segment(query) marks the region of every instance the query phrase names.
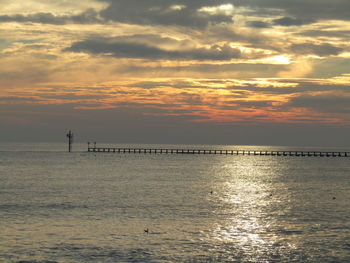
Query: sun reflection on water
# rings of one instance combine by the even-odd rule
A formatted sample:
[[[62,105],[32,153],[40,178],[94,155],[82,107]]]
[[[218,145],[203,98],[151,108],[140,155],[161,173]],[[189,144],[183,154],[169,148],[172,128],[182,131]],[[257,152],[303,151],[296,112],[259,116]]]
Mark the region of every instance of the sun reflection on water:
[[[217,187],[220,192],[218,196],[216,214],[222,220],[217,222],[213,229],[213,234],[212,238],[218,243],[225,244],[236,254],[241,254],[242,258],[253,261],[263,259],[269,254],[280,253],[275,251],[296,249],[295,240],[289,236],[289,240],[282,240],[278,234],[281,223],[278,217],[290,208],[288,207],[289,199],[287,190],[281,183],[279,189],[275,189],[280,171],[276,170],[278,166],[273,164],[278,160],[256,158],[252,157],[250,158],[241,158],[237,161],[232,163],[220,163],[220,170],[221,180]]]

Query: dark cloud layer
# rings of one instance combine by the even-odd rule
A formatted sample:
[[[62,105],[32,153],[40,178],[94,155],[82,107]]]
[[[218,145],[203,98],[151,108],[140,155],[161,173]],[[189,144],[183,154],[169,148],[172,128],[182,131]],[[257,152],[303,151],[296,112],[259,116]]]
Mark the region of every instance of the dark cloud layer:
[[[99,12],[91,9],[77,15],[64,15],[58,16],[51,13],[45,13],[6,15],[0,16],[0,22],[27,22],[55,24],[81,23],[81,24],[113,21],[131,24],[150,25],[169,25],[200,28],[204,28],[209,25],[213,25],[223,23],[231,24],[233,15],[234,14],[222,12],[204,12],[202,8],[211,7],[216,7],[225,4],[230,4],[236,7],[245,7],[247,16],[253,14],[264,17],[279,17],[272,21],[274,25],[289,26],[298,26],[328,19],[337,20],[350,20],[350,1],[346,0],[283,0],[214,0],[147,0],[101,0],[99,1],[107,3],[107,7]],[[249,26],[260,28],[270,26],[266,22],[252,21]]]
[[[340,114],[344,113],[349,114],[350,112],[350,95],[349,93],[342,94],[330,94],[308,95],[303,95],[293,98],[287,105],[293,107],[306,108],[317,112],[328,113],[340,113]]]
[[[126,37],[126,41],[119,37],[115,38],[93,38],[74,43],[67,51],[78,52],[86,52],[96,54],[109,54],[116,57],[125,58],[135,58],[158,59],[173,59],[196,60],[224,60],[238,58],[241,56],[239,49],[232,48],[227,45],[222,46],[214,45],[209,48],[195,48],[180,50],[166,50],[152,45],[139,42],[130,42]],[[163,41],[168,41],[177,44],[177,40],[168,38],[164,38]],[[147,40],[147,35],[143,37]]]
[[[290,48],[291,51],[298,54],[314,54],[319,56],[323,56],[336,55],[342,52],[344,50],[341,48],[337,47],[330,44],[320,44],[320,45],[309,43],[305,43],[303,44],[292,44]]]
[[[161,0],[130,0],[126,1],[124,0],[112,1],[110,0],[107,8],[101,12],[101,16],[108,20],[134,24],[146,24],[171,25],[203,28],[210,24],[225,23],[232,23],[232,16],[224,14],[209,14],[205,12],[198,12],[203,7],[212,6],[216,6],[222,3],[227,3],[231,1],[213,0],[196,1],[174,0],[169,0],[165,1]]]
[[[350,1],[346,0],[335,0],[331,1],[327,0],[282,0],[231,0],[232,3],[238,6],[243,6],[252,8],[256,13],[261,15],[265,14],[282,15],[290,19],[283,19],[280,21],[286,25],[291,25],[297,23],[304,23],[307,21],[314,20],[314,21],[331,19],[338,20],[350,20]]]
[[[102,21],[98,17],[98,13],[93,9],[89,9],[77,15],[73,15],[57,16],[50,13],[38,13],[26,15],[19,14],[13,15],[4,15],[0,16],[0,22],[19,22],[26,23],[26,22],[46,24],[60,25],[69,24],[88,24],[99,23]]]
[[[145,0],[141,1],[137,0],[133,0],[123,1],[125,0],[111,1],[104,0],[101,2],[108,2],[108,7],[99,12],[93,9],[89,9],[77,15],[54,15],[53,13],[47,12],[28,14],[0,15],[0,22],[27,22],[58,25],[74,23],[80,24],[97,23],[105,23],[109,21],[120,22],[129,24],[152,25],[169,25],[190,27],[197,28],[203,28],[211,24],[226,23],[232,23],[232,16],[224,13],[211,14],[207,12],[200,11],[201,7],[216,6],[225,1],[216,1],[212,0],[200,1],[175,1]]]
[[[255,28],[268,28],[272,26],[268,23],[261,21],[251,21],[246,24],[249,26]]]
[[[331,19],[334,20],[350,20],[350,1],[346,0],[336,0],[332,1],[326,0],[283,0],[229,0],[225,1],[221,0],[206,0],[200,1],[194,0],[190,1],[180,0],[170,0],[166,1],[160,0],[145,0],[141,1],[137,0],[102,0],[110,5],[101,12],[101,16],[108,20],[136,24],[147,24],[174,25],[194,27],[204,27],[211,24],[224,23],[232,23],[232,15],[222,13],[220,14],[210,14],[198,11],[205,7],[212,7],[227,4],[231,4],[236,7],[246,7],[248,15],[253,13],[259,16],[279,16],[280,18],[273,20],[274,24],[285,26],[298,26],[315,22],[315,21]],[[252,22],[250,26],[257,27],[264,27],[268,24]]]
[[[300,26],[305,24],[309,24],[314,22],[314,20],[308,19],[298,19],[290,17],[285,17],[281,18],[273,20],[273,21],[276,25],[287,26]]]

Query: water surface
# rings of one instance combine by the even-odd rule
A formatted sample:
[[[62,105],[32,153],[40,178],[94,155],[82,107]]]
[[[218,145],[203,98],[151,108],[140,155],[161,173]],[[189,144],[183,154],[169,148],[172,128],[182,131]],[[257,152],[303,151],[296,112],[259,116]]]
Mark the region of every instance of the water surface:
[[[74,153],[67,153],[64,144],[44,144],[34,147],[28,144],[5,144],[0,149],[0,262],[218,262],[350,262],[350,158],[201,155],[193,155],[86,153],[82,144]],[[263,149],[290,150],[282,147],[277,148],[266,147]],[[148,228],[149,234],[143,231]]]

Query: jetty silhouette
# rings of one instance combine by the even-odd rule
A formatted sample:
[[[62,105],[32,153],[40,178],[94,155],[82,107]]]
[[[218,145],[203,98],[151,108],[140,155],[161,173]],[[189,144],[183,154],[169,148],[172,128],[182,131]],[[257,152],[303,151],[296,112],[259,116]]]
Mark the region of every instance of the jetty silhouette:
[[[279,150],[248,150],[226,149],[196,149],[174,148],[143,148],[121,147],[97,147],[96,142],[92,143],[88,142],[88,147],[86,151],[96,153],[111,153],[134,154],[185,154],[192,155],[197,154],[220,155],[242,155],[265,156],[284,156],[307,157],[350,157],[350,152],[342,151],[315,151]],[[73,140],[73,134],[70,130],[67,135],[69,142],[69,152],[71,152]]]
[[[134,154],[198,154],[221,155],[242,155],[265,156],[284,156],[307,157],[350,157],[350,152],[343,152],[321,151],[286,151],[264,150],[240,150],[218,149],[195,149],[155,148],[139,148],[117,147],[97,147],[95,143],[92,148],[88,142],[88,152],[101,153],[111,153]]]

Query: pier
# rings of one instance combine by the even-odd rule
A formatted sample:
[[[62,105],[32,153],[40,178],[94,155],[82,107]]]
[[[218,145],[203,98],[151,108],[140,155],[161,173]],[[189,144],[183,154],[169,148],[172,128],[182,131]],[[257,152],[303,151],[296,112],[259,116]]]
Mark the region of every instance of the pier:
[[[128,148],[100,147],[96,147],[95,143],[93,147],[90,147],[90,142],[88,145],[88,152],[101,153],[109,153],[132,154],[187,154],[191,155],[195,154],[210,155],[241,155],[264,156],[284,156],[307,157],[350,157],[350,152],[334,152],[312,151],[278,151],[256,150],[232,150],[198,149],[178,149],[156,148]]]

